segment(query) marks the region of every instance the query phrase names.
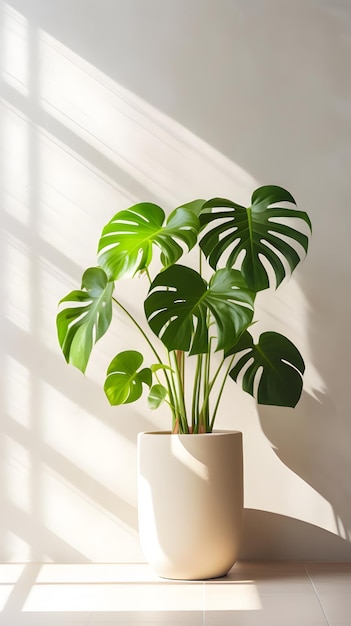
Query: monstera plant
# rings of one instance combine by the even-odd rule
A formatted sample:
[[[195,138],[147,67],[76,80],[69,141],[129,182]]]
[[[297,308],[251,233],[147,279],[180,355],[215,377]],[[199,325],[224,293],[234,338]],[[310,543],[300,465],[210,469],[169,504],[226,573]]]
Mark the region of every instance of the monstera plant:
[[[112,321],[114,305],[123,312],[152,351],[154,362],[145,364],[141,351],[129,350],[116,353],[108,367],[104,389],[112,406],[134,402],[146,391],[150,408],[154,409],[167,402],[171,415],[173,433],[204,433],[212,431],[225,383],[230,380],[241,383],[244,391],[256,396],[259,404],[294,407],[300,398],[303,383],[304,361],[299,351],[289,339],[274,331],[266,331],[255,341],[250,330],[255,321],[255,298],[260,291],[279,286],[287,274],[291,274],[307,252],[311,224],[307,213],[296,208],[295,200],[289,192],[279,186],[263,186],[254,191],[250,207],[245,207],[227,199],[195,200],[176,208],[167,218],[162,208],[153,203],[143,202],[116,213],[103,229],[98,245],[98,263],[84,272],[80,289],[71,292],[61,300],[57,321],[59,343],[67,362],[85,372],[94,345],[107,331]],[[148,294],[139,305],[146,318],[147,325],[129,311],[120,300],[125,279],[144,274],[149,282]],[[150,275],[151,267],[156,266],[155,251],[158,264],[155,276]],[[187,253],[198,248],[198,261],[196,255]]]

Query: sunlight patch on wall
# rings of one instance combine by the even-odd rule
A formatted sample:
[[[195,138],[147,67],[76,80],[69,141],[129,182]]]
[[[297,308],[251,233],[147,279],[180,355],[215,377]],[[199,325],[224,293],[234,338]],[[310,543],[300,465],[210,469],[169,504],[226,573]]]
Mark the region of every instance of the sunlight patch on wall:
[[[117,211],[117,206],[131,202],[125,191],[121,190],[117,184],[104,175],[81,156],[71,150],[51,134],[45,131],[40,131],[38,138],[41,161],[40,176],[40,220],[38,226],[39,232],[42,238],[56,248],[69,259],[80,265],[96,264],[96,252],[99,229],[99,221],[101,230],[108,217]]]
[[[146,191],[157,195],[169,203],[185,200],[184,191],[190,197],[196,197],[200,190],[206,196],[235,192],[237,200],[253,187],[255,181],[246,172],[180,125],[113,81],[44,31],[40,33],[40,57],[41,61],[40,82],[40,102],[43,109],[109,160],[144,186]]]
[[[87,558],[93,561],[127,561],[134,558],[140,561],[140,554],[136,541],[137,533],[121,520],[98,504],[94,498],[77,488],[69,481],[63,478],[59,472],[54,471],[47,465],[43,464],[41,474],[42,522],[50,531]]]
[[[44,256],[40,258],[40,290],[44,295],[41,304],[41,324],[39,330],[42,344],[53,354],[57,353],[58,342],[56,329],[54,312],[58,311],[57,293],[59,293],[65,280],[68,282],[68,278],[59,265],[48,261]],[[69,288],[74,288],[72,277],[70,277],[72,281]]]
[[[5,365],[6,377],[5,410],[8,415],[19,424],[26,429],[30,429],[30,394],[31,378],[29,368],[14,358],[9,355],[6,355]]]
[[[108,425],[106,421],[95,416],[86,410],[82,411],[82,405],[71,400],[52,386],[43,382],[41,398],[43,415],[42,434],[43,441],[89,476],[111,491],[111,501],[113,494],[117,494],[125,502],[135,506],[133,495],[135,488],[136,473],[128,472],[128,481],[122,479],[128,468],[133,466],[135,453],[135,445],[129,441],[117,430]],[[71,476],[74,480],[74,470]]]
[[[9,5],[5,3],[3,10],[3,22],[2,63],[3,79],[12,87],[22,94],[28,97],[28,21],[24,16]]]
[[[29,256],[29,247],[19,239],[9,233],[5,232],[5,256],[6,268],[5,295],[5,312],[8,319],[21,329],[27,332],[31,331],[31,309],[32,287],[30,278],[31,268],[31,262]]]
[[[1,155],[3,195],[3,209],[10,215],[22,223],[28,223],[29,215],[29,200],[30,186],[32,183],[29,165],[29,132],[30,124],[29,119],[8,103],[3,101],[1,104],[1,117],[2,151]]]
[[[0,548],[3,562],[12,562],[15,564],[31,561],[33,552],[30,543],[11,530],[7,530],[0,539]],[[2,521],[4,522],[4,516]]]
[[[6,497],[14,506],[27,513],[30,512],[30,483],[31,459],[28,450],[21,445],[11,437],[4,435],[4,458],[6,459],[4,484],[2,488],[5,492]]]

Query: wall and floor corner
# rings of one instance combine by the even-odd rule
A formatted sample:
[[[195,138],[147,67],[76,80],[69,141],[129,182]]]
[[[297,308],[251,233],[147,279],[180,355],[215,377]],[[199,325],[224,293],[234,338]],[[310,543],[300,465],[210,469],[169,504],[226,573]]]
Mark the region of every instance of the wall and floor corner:
[[[243,430],[245,450],[245,531],[241,557],[257,559],[351,560],[350,434],[349,367],[350,341],[350,259],[349,162],[351,154],[351,84],[348,65],[351,55],[351,6],[342,0],[168,0],[73,0],[0,0],[1,56],[1,214],[0,249],[3,295],[0,306],[1,349],[0,478],[0,561],[140,561],[137,533],[135,449],[138,431],[168,427],[167,413],[149,414],[146,403],[114,410],[107,404],[102,389],[105,370],[112,356],[110,340],[99,343],[86,377],[65,365],[56,343],[55,320],[58,300],[79,282],[82,268],[95,263],[96,244],[102,226],[116,211],[146,198],[170,209],[191,198],[221,195],[247,204],[253,189],[262,184],[280,184],[292,192],[301,208],[309,211],[314,227],[311,250],[304,266],[275,297],[273,306],[261,300],[262,315],[272,329],[288,334],[306,357],[305,391],[297,409],[257,408],[254,401],[233,386],[227,391],[218,427]],[[118,318],[115,325],[115,352],[134,345],[125,320]]]

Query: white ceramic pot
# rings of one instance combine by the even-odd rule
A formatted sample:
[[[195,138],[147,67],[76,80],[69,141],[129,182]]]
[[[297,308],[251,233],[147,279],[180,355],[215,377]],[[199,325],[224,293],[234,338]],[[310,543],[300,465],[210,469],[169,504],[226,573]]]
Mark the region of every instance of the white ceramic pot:
[[[243,469],[242,436],[240,432],[217,431],[210,434],[188,435],[159,432],[151,433],[140,433],[138,437],[138,506],[140,543],[145,558],[153,569],[162,577],[187,580],[205,579],[224,576],[237,560],[242,528],[243,504]]]

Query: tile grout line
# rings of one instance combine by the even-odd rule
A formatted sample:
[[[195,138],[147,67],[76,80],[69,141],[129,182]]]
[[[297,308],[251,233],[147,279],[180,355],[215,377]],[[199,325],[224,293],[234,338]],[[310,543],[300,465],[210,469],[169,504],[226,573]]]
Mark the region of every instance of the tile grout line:
[[[305,572],[311,584],[316,597],[319,605],[322,611],[326,621],[327,626],[330,626],[330,623],[323,606],[316,588],[314,583],[308,570],[308,568],[305,563],[304,566]]]

